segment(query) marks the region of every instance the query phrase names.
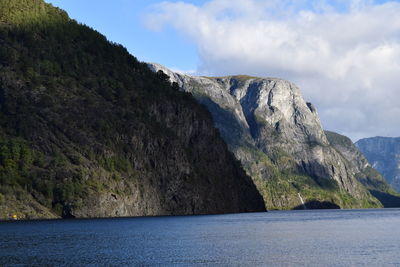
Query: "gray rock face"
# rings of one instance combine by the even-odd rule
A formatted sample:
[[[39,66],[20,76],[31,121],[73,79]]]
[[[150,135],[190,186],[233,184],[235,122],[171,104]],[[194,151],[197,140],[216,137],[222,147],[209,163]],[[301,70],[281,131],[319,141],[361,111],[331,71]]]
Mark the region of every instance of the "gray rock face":
[[[348,162],[348,164],[358,181],[362,183],[374,197],[380,201],[384,207],[400,207],[400,195],[394,191],[381,174],[371,166],[365,157],[351,140],[345,136],[332,132],[326,131],[326,136],[331,144]]]
[[[328,131],[324,131],[331,145],[343,155],[346,160],[350,163],[349,165],[351,169],[354,174],[361,172],[365,169],[371,167],[368,161],[351,140],[351,139],[347,137],[334,132]]]
[[[92,194],[79,209],[75,209],[73,215],[79,217],[147,216],[162,215],[180,215],[229,213],[265,211],[262,198],[253,183],[227,149],[226,145],[212,126],[211,119],[204,118],[199,119],[198,110],[194,109],[190,110],[185,107],[163,103],[152,107],[152,117],[155,122],[166,125],[170,133],[156,136],[152,136],[151,132],[146,132],[126,138],[121,147],[125,148],[134,148],[132,155],[132,162],[135,167],[137,177],[128,182],[108,183],[112,190]],[[113,180],[105,176],[104,182]],[[121,194],[109,193],[114,192],[126,192]]]
[[[365,156],[374,168],[378,170],[386,179],[392,187],[393,186],[400,193],[400,137],[395,138],[383,137],[374,137],[372,138],[368,138],[362,139],[356,142],[357,147],[362,151]]]
[[[184,91],[192,93],[198,101],[206,106],[213,116],[214,122],[231,150],[242,163],[246,170],[253,178],[266,199],[269,206],[273,208],[291,208],[300,204],[297,193],[292,190],[289,194],[285,188],[282,192],[274,192],[275,197],[271,197],[271,192],[263,192],[263,182],[271,179],[270,163],[264,163],[269,159],[280,171],[307,175],[319,184],[334,180],[339,187],[339,191],[349,194],[357,199],[372,199],[363,186],[358,182],[343,156],[330,145],[321,126],[317,112],[311,103],[306,103],[302,97],[299,88],[291,82],[274,78],[261,78],[245,76],[209,77],[196,77],[175,73],[158,64],[149,64],[150,69],[156,72],[161,70]]]
[[[347,160],[349,164],[348,164],[353,173],[360,182],[370,190],[384,192],[382,193],[392,194],[394,193],[392,189],[382,176],[370,165],[368,161],[353,142],[347,137],[330,131],[325,131],[327,137],[332,146]]]

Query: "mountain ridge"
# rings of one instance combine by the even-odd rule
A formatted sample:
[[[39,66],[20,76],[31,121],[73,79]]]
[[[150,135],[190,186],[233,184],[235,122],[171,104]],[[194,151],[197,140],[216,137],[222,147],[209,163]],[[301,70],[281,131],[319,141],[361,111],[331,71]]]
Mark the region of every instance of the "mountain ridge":
[[[386,179],[399,193],[400,189],[400,137],[387,137],[378,136],[374,137],[361,139],[356,142],[357,147],[364,153],[366,157],[371,163]]]
[[[215,77],[193,76],[176,73],[159,64],[148,63],[149,68],[156,72],[161,71],[169,77],[170,81],[183,90],[190,93],[201,103],[207,107],[213,116],[215,125],[221,132],[230,149],[242,163],[248,173],[253,179],[266,200],[267,206],[273,209],[288,209],[301,207],[300,195],[304,195],[309,201],[330,202],[343,208],[381,206],[380,202],[370,194],[363,184],[356,178],[351,165],[330,143],[321,126],[316,108],[310,103],[304,101],[298,87],[289,81],[277,78],[262,78],[243,75],[236,75],[221,77]]]
[[[368,190],[376,198],[386,207],[400,207],[400,194],[394,190],[388,182],[369,162],[357,146],[348,137],[329,131],[325,131],[330,142],[344,157],[345,159],[349,161],[350,165],[355,176]]]

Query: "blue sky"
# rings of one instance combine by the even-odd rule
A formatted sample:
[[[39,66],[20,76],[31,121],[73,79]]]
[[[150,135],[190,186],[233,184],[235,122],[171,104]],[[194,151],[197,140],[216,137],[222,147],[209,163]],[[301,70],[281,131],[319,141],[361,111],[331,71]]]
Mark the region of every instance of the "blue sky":
[[[183,70],[197,70],[198,63],[197,49],[195,44],[186,38],[172,27],[165,27],[160,31],[153,31],[146,27],[145,16],[150,13],[157,4],[165,2],[158,0],[69,0],[45,0],[45,1],[63,9],[68,12],[70,17],[95,29],[102,33],[110,40],[122,44],[134,55],[141,61],[152,62],[156,62],[172,68]],[[330,2],[338,10],[342,12],[346,12],[349,0],[337,0],[333,1],[315,0],[293,0],[285,5],[292,6],[296,11],[301,10],[312,10],[319,13],[319,9],[314,7],[319,3]],[[183,1],[168,1],[173,3],[180,2],[201,6],[209,2],[202,0],[185,0]],[[390,0],[375,0],[371,2],[382,4]]]
[[[172,28],[168,27],[162,31],[156,32],[149,30],[145,25],[143,21],[143,16],[150,10],[152,5],[161,2],[157,0],[64,0],[45,0],[50,3],[67,11],[70,17],[95,29],[103,34],[110,40],[121,44],[127,48],[129,52],[136,56],[141,61],[162,63],[168,66],[187,70],[191,70],[195,69],[197,64],[196,47],[187,40],[179,36],[179,33]],[[200,3],[201,1],[185,1],[191,3]]]
[[[103,34],[110,40],[122,44],[134,55],[141,61],[152,62],[156,62],[172,68],[183,70],[196,70],[198,63],[197,49],[195,44],[181,35],[178,31],[171,27],[166,27],[161,31],[153,31],[146,27],[144,18],[146,14],[151,13],[152,7],[164,1],[156,0],[59,0],[45,0],[45,1],[63,9],[68,12],[70,17],[95,29]],[[289,3],[288,5],[292,6],[297,10],[301,9],[319,11],[315,9],[316,3],[326,2],[319,0],[294,0],[295,4]],[[346,10],[348,0],[330,1],[338,10],[342,11]],[[201,6],[208,2],[203,0],[185,0],[181,2]],[[374,3],[381,3],[388,2],[388,0],[375,0]],[[171,2],[178,2],[180,1],[168,1]]]
[[[159,63],[175,70],[212,76],[239,74],[282,78],[293,82],[299,86],[306,101],[310,101],[317,107],[323,127],[351,137],[355,141],[362,137],[381,136],[400,136],[400,77],[400,0],[199,0],[173,1],[146,0],[45,0],[67,11],[70,17],[95,29],[105,35],[109,40],[122,44],[135,56],[142,61]]]

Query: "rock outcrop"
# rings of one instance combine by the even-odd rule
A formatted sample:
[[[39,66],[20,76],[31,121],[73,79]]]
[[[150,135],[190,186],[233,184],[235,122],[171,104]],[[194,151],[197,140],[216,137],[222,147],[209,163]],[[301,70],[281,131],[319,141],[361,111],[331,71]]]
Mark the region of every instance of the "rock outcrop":
[[[399,192],[400,192],[400,137],[395,138],[385,137],[374,137],[362,139],[356,142],[357,147],[359,148],[374,168],[376,169],[385,177],[389,184]]]
[[[325,131],[326,135],[331,144],[348,162],[348,164],[352,172],[355,176],[369,191],[376,198],[386,207],[400,207],[400,194],[394,191],[393,189],[379,172],[372,167],[368,161],[353,142],[348,137],[329,131]]]
[[[359,173],[368,168],[371,167],[368,161],[351,140],[351,139],[347,137],[331,131],[324,131],[330,144],[338,151],[342,154],[345,159],[349,162],[349,166],[354,174]]]
[[[262,193],[268,207],[280,209],[293,208],[301,204],[297,193],[301,193],[308,201],[328,201],[343,207],[357,207],[380,206],[379,202],[369,194],[363,185],[356,179],[350,166],[340,153],[331,146],[321,126],[317,112],[313,105],[304,101],[297,86],[287,81],[274,78],[261,78],[245,76],[210,77],[197,77],[175,73],[158,64],[149,64],[150,69],[156,72],[161,71],[167,75],[173,83],[184,91],[191,93],[198,101],[206,106],[213,116],[214,122],[232,151],[241,162]]]

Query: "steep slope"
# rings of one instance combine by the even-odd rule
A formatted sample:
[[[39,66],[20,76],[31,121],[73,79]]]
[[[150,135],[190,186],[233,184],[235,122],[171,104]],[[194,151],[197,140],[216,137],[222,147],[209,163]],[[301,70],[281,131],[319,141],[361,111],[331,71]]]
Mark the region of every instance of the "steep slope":
[[[364,156],[350,139],[345,136],[329,131],[325,131],[327,137],[332,146],[341,153],[348,162],[351,169],[355,176],[370,192],[374,196],[386,207],[400,207],[400,194],[396,193],[379,173],[372,167]]]
[[[0,220],[15,214],[21,218],[62,217],[90,217],[195,214],[258,211],[265,210],[263,201],[252,181],[245,173],[215,129],[209,112],[188,95],[173,88],[164,76],[155,74],[132,56],[121,46],[108,42],[105,37],[87,27],[69,19],[66,13],[40,0],[7,0],[0,3]]]
[[[357,147],[359,148],[371,164],[375,168],[385,177],[389,184],[399,192],[400,192],[400,137],[395,138],[383,137],[374,137],[362,139],[356,142]]]
[[[209,77],[196,77],[175,73],[158,64],[149,64],[150,69],[156,72],[161,71],[170,77],[170,81],[183,90],[192,93],[199,102],[205,105],[212,114],[216,126],[220,131],[222,136],[227,142],[231,150],[242,163],[248,173],[253,179],[262,193],[269,208],[284,209],[289,209],[302,206],[301,197],[312,204],[317,203],[328,202],[344,208],[381,206],[379,202],[367,192],[364,186],[357,181],[343,156],[330,145],[321,127],[318,115],[311,103],[306,103],[301,96],[300,91],[294,84],[280,79],[251,77],[247,76]]]

